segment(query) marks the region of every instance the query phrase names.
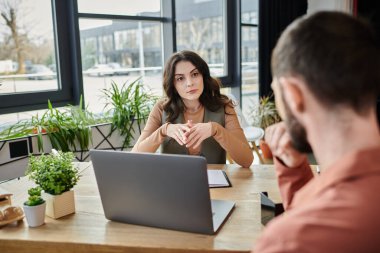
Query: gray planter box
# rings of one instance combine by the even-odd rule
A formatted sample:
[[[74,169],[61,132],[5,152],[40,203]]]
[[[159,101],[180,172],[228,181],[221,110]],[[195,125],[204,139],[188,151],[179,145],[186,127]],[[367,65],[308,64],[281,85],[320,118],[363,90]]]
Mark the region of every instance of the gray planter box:
[[[28,161],[28,156],[31,152],[30,137],[24,137],[20,138],[5,140],[0,140],[0,181],[4,181],[10,179],[20,177],[25,175],[25,171]]]
[[[3,181],[24,176],[28,164],[29,154],[40,155],[43,153],[51,153],[52,147],[48,134],[42,134],[43,149],[39,151],[37,135],[31,135],[26,137],[0,141],[0,181]],[[132,126],[133,137],[129,146],[125,148],[123,145],[124,137],[121,136],[118,130],[116,130],[111,133],[111,124],[109,123],[102,124],[91,126],[92,138],[92,142],[91,139],[89,149],[116,150],[130,150],[136,142],[140,135],[145,125],[144,120],[139,126],[136,120]],[[89,161],[89,150],[78,150],[79,144],[76,144],[72,151],[73,151],[76,158],[79,162]]]
[[[135,121],[132,126],[132,133],[133,137],[129,146],[124,148],[123,145],[124,137],[121,136],[119,130],[114,130],[111,134],[111,125],[110,123],[95,125],[91,127],[92,131],[92,136],[93,142],[92,149],[104,149],[123,150],[132,148],[137,141],[142,131],[145,126],[145,122],[138,125],[137,121]]]

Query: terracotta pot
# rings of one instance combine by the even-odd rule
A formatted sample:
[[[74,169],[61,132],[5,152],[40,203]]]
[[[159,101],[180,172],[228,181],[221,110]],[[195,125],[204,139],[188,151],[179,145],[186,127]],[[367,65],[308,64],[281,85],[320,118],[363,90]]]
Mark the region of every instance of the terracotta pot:
[[[272,153],[268,145],[264,140],[260,140],[259,145],[262,152],[262,157],[265,159],[272,159],[273,157]]]

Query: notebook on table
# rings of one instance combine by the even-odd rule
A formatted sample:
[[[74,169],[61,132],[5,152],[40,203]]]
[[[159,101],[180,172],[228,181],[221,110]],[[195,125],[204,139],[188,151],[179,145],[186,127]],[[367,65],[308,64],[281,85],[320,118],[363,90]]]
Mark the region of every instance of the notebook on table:
[[[210,189],[211,188],[215,188],[230,187],[232,186],[225,171],[221,170],[209,170],[207,171],[208,177],[208,181]]]
[[[207,163],[204,157],[196,156],[163,154],[141,153],[134,153],[118,151],[100,150],[91,150],[90,154],[103,207],[106,218],[113,221],[185,231],[206,234],[212,234],[216,233],[234,207],[235,203],[231,201],[210,199],[207,171]]]

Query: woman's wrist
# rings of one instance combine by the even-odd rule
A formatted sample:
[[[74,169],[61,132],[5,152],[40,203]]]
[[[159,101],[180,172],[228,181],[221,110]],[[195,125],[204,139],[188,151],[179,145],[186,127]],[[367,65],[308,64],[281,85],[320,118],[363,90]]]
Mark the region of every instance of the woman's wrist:
[[[211,122],[210,120],[209,125],[210,123],[211,133],[211,137],[215,136],[217,133],[217,127],[218,123],[214,122]]]
[[[170,124],[171,123],[165,123],[162,127],[162,131],[161,132],[164,137],[166,137],[167,136],[168,128]]]

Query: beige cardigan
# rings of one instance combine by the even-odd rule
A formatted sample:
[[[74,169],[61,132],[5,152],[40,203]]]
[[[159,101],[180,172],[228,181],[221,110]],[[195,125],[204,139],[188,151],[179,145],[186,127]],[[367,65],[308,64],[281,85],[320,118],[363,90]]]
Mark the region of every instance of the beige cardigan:
[[[212,122],[212,132],[216,134],[213,137],[226,151],[232,159],[242,167],[249,167],[253,161],[253,154],[246,139],[243,131],[239,123],[235,110],[232,108],[227,106],[225,109],[226,112],[225,117],[225,128],[218,123]],[[147,121],[146,125],[139,138],[132,150],[132,152],[155,152],[163,142],[166,136],[166,131],[168,123],[162,124],[163,106],[163,101],[159,101],[152,110]],[[186,112],[184,114],[184,121],[192,120],[194,124],[203,122],[204,115],[205,111],[203,106],[202,109],[194,113]],[[200,147],[197,149],[188,148],[188,153],[192,155],[196,155],[200,153]]]

